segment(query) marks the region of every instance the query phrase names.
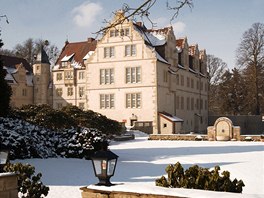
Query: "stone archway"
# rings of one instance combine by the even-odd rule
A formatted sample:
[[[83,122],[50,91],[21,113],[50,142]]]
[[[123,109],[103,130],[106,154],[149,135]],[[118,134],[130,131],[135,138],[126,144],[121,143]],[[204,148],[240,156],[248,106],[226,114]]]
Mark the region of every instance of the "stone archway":
[[[223,141],[236,140],[240,140],[240,127],[238,126],[233,126],[233,123],[229,118],[225,117],[220,117],[215,121],[214,126],[209,126],[207,129],[208,140],[212,141],[214,140]]]
[[[227,141],[231,139],[232,139],[233,129],[233,125],[232,121],[228,118],[224,117],[221,117],[216,120],[214,125],[215,129],[215,136],[216,140],[221,141]]]

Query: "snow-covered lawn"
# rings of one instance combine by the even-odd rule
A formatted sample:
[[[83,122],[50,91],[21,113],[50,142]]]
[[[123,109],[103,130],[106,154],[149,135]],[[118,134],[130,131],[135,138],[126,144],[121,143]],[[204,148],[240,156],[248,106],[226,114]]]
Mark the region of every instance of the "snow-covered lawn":
[[[110,146],[111,151],[119,155],[115,176],[111,178],[111,183],[127,183],[130,185],[140,184],[136,191],[140,192],[144,189],[150,188],[153,192],[155,184],[155,180],[165,173],[165,169],[168,164],[173,164],[178,161],[183,165],[185,169],[195,164],[204,167],[210,168],[219,165],[221,169],[230,171],[232,180],[235,178],[244,180],[243,196],[236,194],[234,197],[254,197],[257,198],[264,197],[264,142],[220,142],[198,141],[148,141],[140,132],[135,140],[123,142],[112,142]],[[98,181],[94,174],[91,161],[78,159],[54,158],[47,159],[36,159],[20,160],[20,162],[33,164],[36,168],[36,172],[43,172],[42,182],[50,187],[48,198],[80,198],[81,194],[80,187],[86,186],[97,183]],[[176,189],[175,194],[180,193],[189,197],[211,197],[213,194],[207,195],[208,192],[195,190]],[[215,197],[233,197],[230,193],[217,193]],[[117,185],[119,189],[123,186]]]

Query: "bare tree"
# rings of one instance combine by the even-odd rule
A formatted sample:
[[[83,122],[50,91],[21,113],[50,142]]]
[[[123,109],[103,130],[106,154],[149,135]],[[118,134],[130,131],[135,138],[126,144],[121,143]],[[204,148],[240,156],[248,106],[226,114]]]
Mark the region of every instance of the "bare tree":
[[[243,34],[241,42],[237,50],[237,63],[239,68],[243,69],[246,80],[248,95],[250,98],[252,108],[252,112],[248,112],[256,115],[260,115],[261,111],[261,105],[264,101],[263,97],[264,95],[264,23],[256,23]]]
[[[223,75],[228,68],[226,63],[221,59],[212,55],[209,54],[207,57],[207,65],[209,76],[209,85],[215,84],[213,85],[215,85],[219,83],[222,75]]]
[[[59,52],[58,47],[52,44],[52,45],[46,40],[38,39],[34,40],[31,38],[29,38],[21,44],[17,44],[13,50],[16,56],[26,59],[31,65],[34,63],[34,56],[40,52],[41,48],[42,47],[43,47],[47,54],[51,63],[51,65],[55,63],[59,55]]]
[[[209,110],[211,114],[218,114],[221,112],[220,108],[222,100],[222,97],[219,96],[220,88],[219,84],[220,84],[223,79],[223,75],[228,71],[227,64],[224,62],[219,58],[209,54],[208,56],[207,54],[207,64],[209,83],[209,96],[208,98]]]
[[[152,21],[150,17],[151,11],[151,9],[155,4],[157,0],[145,0],[142,4],[135,8],[132,7],[127,4],[123,4],[122,10],[125,16],[121,16],[113,22],[106,20],[103,22],[107,24],[106,26],[99,29],[95,34],[103,34],[110,29],[117,26],[118,25],[123,24],[123,22],[129,19],[135,21],[137,16],[138,17],[143,18],[147,18],[154,28],[155,24]],[[191,9],[193,6],[193,0],[167,0],[166,3],[167,9],[173,11],[173,15],[170,20],[171,21],[175,19],[178,15],[181,8],[185,6],[189,6]]]

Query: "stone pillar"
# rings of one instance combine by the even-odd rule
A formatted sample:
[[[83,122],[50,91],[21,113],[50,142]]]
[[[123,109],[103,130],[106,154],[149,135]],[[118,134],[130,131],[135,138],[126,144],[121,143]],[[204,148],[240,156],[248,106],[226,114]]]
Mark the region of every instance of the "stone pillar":
[[[238,140],[239,142],[240,138],[240,129],[241,131],[240,126],[234,126],[233,129],[233,139]]]
[[[209,126],[207,129],[208,140],[210,141],[214,141],[215,139],[215,127],[213,126]]]
[[[18,198],[18,192],[17,179],[17,175],[14,173],[0,173],[0,197],[3,198]]]

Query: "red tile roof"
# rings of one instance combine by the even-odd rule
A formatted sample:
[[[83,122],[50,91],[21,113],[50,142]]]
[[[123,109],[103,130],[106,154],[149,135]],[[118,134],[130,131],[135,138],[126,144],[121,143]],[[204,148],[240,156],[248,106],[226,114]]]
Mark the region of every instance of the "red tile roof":
[[[61,59],[66,56],[70,56],[70,55],[74,54],[73,58],[74,60],[75,61],[81,64],[83,65],[81,66],[85,66],[84,63],[83,59],[88,52],[90,51],[94,51],[96,48],[97,41],[94,39],[89,38],[88,41],[78,42],[73,43],[65,42],[65,46],[64,46],[60,55],[56,63],[56,65],[61,64]]]

